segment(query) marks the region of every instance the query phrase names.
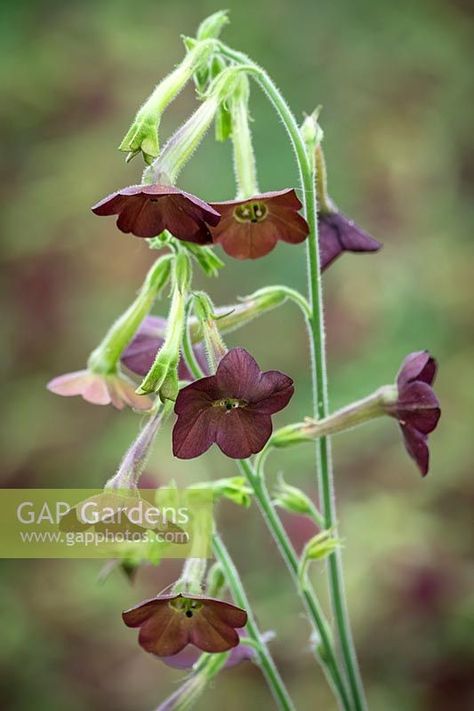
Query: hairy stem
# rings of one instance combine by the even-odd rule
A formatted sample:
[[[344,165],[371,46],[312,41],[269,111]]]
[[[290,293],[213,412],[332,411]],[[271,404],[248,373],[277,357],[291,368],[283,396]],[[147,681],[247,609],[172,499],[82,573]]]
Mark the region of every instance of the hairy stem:
[[[312,312],[308,322],[312,359],[313,405],[314,415],[316,419],[327,417],[329,410],[328,404],[325,336],[322,289],[319,254],[315,174],[306,151],[306,147],[294,116],[280,92],[266,72],[259,65],[253,64],[252,73],[270,100],[286,128],[296,155],[300,178],[304,211],[310,229],[307,245],[308,278],[310,301]],[[328,559],[331,600],[352,697],[356,711],[362,711],[367,708],[350,627],[344,588],[342,558],[340,550],[336,550]],[[336,525],[337,524],[330,440],[325,437],[316,440],[316,455],[319,478],[320,495],[326,527],[332,529],[337,536]],[[243,54],[234,51],[220,43],[222,53],[239,64],[252,65],[251,60]]]
[[[278,708],[284,711],[291,711],[295,708],[266,644],[261,635],[248,599],[236,567],[219,534],[215,532],[213,538],[213,553],[221,565],[229,588],[235,602],[247,611],[248,618],[246,629],[249,637],[254,643],[259,665],[275,700]]]
[[[310,586],[301,586],[298,577],[299,561],[298,556],[291,543],[274,507],[263,477],[259,476],[252,465],[248,460],[239,460],[239,467],[251,486],[266,524],[291,574],[305,605],[310,620],[314,629],[320,640],[317,650],[319,660],[333,689],[338,697],[342,708],[348,711],[352,708],[338,666],[334,652],[329,627],[314,591]]]

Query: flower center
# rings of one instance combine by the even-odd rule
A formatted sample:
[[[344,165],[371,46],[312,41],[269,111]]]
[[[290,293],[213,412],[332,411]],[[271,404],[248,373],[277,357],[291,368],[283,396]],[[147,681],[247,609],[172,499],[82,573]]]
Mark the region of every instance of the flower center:
[[[226,414],[230,412],[235,409],[240,408],[246,407],[248,403],[244,400],[242,400],[235,398],[223,398],[225,399],[218,400],[213,402],[213,407],[218,407],[224,410]]]
[[[253,202],[245,203],[236,207],[233,214],[235,219],[239,222],[244,223],[248,222],[257,223],[264,221],[268,214],[268,209],[264,202]]]
[[[183,614],[188,618],[192,618],[195,613],[203,606],[201,601],[192,599],[179,597],[179,598],[170,601],[170,606],[175,610]]]

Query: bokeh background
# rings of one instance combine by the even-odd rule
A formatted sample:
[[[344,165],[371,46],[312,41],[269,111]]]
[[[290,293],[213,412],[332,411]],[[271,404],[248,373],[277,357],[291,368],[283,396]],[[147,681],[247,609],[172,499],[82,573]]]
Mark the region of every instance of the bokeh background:
[[[382,253],[365,256],[345,255],[324,275],[332,405],[339,406],[392,379],[405,353],[428,347],[441,362],[437,387],[444,415],[431,441],[432,467],[424,481],[405,452],[395,422],[382,420],[337,438],[334,443],[338,500],[353,625],[371,708],[380,711],[466,711],[474,706],[472,679],[474,647],[468,622],[472,604],[469,538],[474,498],[472,417],[474,388],[472,202],[474,163],[469,85],[472,77],[472,6],[463,0],[340,1],[226,0],[233,13],[224,38],[267,67],[299,117],[321,103],[331,193],[342,208],[385,244]],[[44,384],[56,374],[80,368],[110,322],[129,303],[152,258],[144,243],[115,230],[113,220],[95,219],[88,207],[116,187],[137,182],[141,168],[138,159],[127,167],[115,149],[140,102],[183,54],[180,33],[192,34],[201,18],[220,7],[207,0],[18,2],[1,3],[1,55],[2,219],[5,295],[2,306],[2,486],[9,487],[99,486],[115,469],[139,424],[135,416],[48,394]],[[133,587],[117,572],[99,584],[100,561],[2,561],[0,663],[3,669],[2,708],[14,711],[151,711],[183,678],[138,648],[135,633],[122,625],[120,611],[167,585],[177,572],[173,562],[140,572]],[[308,627],[287,575],[253,506],[248,512],[229,505],[218,508],[220,527],[237,561],[262,626],[278,633],[271,647],[300,709],[336,708],[309,651]],[[295,377],[298,393],[278,423],[295,421],[309,412],[308,351],[304,326],[290,303],[228,338],[252,350],[263,368],[279,368]],[[304,249],[282,244],[270,256],[251,264],[228,260],[224,275],[206,285],[217,303],[227,304],[261,286],[281,282],[305,289]],[[251,101],[261,186],[266,191],[296,184],[296,173],[283,129],[256,88]],[[271,701],[258,670],[249,663],[221,674],[196,707],[202,709],[271,709]],[[211,135],[182,175],[182,186],[211,201],[234,196],[230,146],[215,144]],[[169,430],[161,433],[148,471],[159,482],[185,482],[234,474],[233,463],[213,452],[191,463],[172,461]],[[288,481],[316,494],[311,447],[270,459],[270,477],[283,470]],[[191,87],[165,113],[163,138],[187,116],[195,104]],[[288,515],[284,519],[298,549],[314,529]],[[314,568],[315,580],[323,595],[325,574],[323,566]],[[156,311],[166,313],[166,301]]]

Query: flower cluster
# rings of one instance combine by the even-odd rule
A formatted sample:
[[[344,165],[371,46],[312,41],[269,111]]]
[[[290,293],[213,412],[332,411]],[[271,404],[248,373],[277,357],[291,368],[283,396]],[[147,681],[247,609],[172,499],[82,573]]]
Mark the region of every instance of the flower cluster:
[[[217,40],[228,17],[218,12],[202,24],[195,39],[185,38],[187,56],[156,88],[140,110],[119,148],[132,157],[141,153],[147,165],[141,185],[132,185],[111,193],[91,208],[96,216],[116,216],[117,230],[150,241],[150,248],[168,250],[152,266],[134,301],[112,326],[87,361],[87,369],[56,377],[47,385],[50,391],[63,396],[81,395],[88,402],[123,409],[125,405],[150,416],[125,455],[115,476],[107,481],[104,491],[72,508],[62,519],[61,530],[83,531],[92,526],[98,531],[156,532],[181,530],[174,526],[143,525],[131,514],[140,498],[137,487],[162,420],[173,412],[172,447],[175,458],[187,460],[204,455],[214,444],[230,459],[247,460],[256,454],[255,462],[239,461],[241,476],[193,484],[200,496],[206,486],[216,501],[224,497],[244,507],[255,497],[289,568],[298,572],[296,584],[307,603],[308,615],[321,642],[317,653],[344,708],[363,708],[343,603],[338,626],[341,660],[305,570],[310,562],[332,556],[338,547],[330,454],[326,438],[318,444],[322,513],[307,494],[281,480],[277,498],[273,501],[263,485],[263,465],[271,447],[277,448],[331,435],[385,414],[398,420],[407,450],[425,476],[429,467],[428,435],[437,427],[441,408],[432,388],[437,369],[436,360],[425,350],[407,356],[394,384],[379,388],[370,396],[331,414],[327,403],[323,315],[320,276],[343,252],[377,252],[382,245],[337,209],[327,192],[326,170],[316,113],[306,119],[301,130],[270,78],[247,57],[231,50]],[[285,699],[282,708],[293,707],[264,642],[269,637],[259,633],[235,567],[212,524],[212,547],[221,569],[204,583],[207,562],[192,540],[181,578],[164,592],[122,613],[126,626],[139,629],[138,640],[142,648],[175,668],[195,668],[176,697],[185,705],[219,669],[253,657],[265,669],[276,699]],[[277,370],[262,371],[253,356],[241,346],[227,350],[221,332],[239,327],[289,297],[298,305],[308,323],[314,348],[313,404],[319,418],[285,426],[273,435],[273,416],[287,407],[294,393],[294,379]],[[216,310],[208,293],[193,289],[193,262],[212,275],[222,263],[212,250],[218,244],[232,259],[253,260],[265,257],[281,242],[300,246],[306,241],[310,282],[310,298],[287,286],[261,288],[228,312]],[[251,134],[249,103],[251,77],[257,76],[290,134],[302,177],[298,195],[293,187],[267,192],[259,191]],[[176,186],[178,175],[215,121],[219,140],[232,140],[236,181],[236,199],[210,203]],[[160,149],[158,131],[163,111],[191,78],[199,89],[200,106]],[[310,518],[323,529],[305,545],[299,558],[281,524],[275,506]],[[167,319],[152,315],[152,306],[170,281],[170,306]],[[328,578],[333,599],[345,600],[338,565]],[[124,554],[118,563],[131,572],[143,561],[156,564],[148,549],[141,559],[129,561]],[[95,506],[98,517],[92,522],[83,516],[83,505]],[[249,611],[217,597],[225,589]]]

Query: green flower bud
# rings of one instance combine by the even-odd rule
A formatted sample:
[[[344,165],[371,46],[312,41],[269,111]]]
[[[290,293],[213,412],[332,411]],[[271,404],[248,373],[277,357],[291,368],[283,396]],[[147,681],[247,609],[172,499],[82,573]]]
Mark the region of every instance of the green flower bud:
[[[269,441],[269,445],[278,448],[282,448],[305,442],[310,441],[311,437],[305,430],[305,423],[295,423],[297,424],[292,424],[279,429],[272,435]]]
[[[306,543],[301,556],[298,567],[298,578],[303,586],[306,580],[307,570],[310,562],[316,560],[323,560],[334,552],[342,544],[341,540],[334,537],[331,530],[327,529],[322,531],[314,536]]]
[[[157,392],[162,400],[175,400],[178,393],[178,366],[185,321],[185,306],[191,279],[191,271],[190,260],[187,254],[181,252],[175,256],[173,274],[173,295],[167,325],[165,340],[150,370],[143,380],[136,392],[142,394]]]
[[[300,129],[307,150],[307,154],[312,163],[314,163],[314,155],[316,147],[322,142],[324,136],[323,131],[318,122],[319,115],[321,110],[321,106],[318,106],[312,114],[306,117]]]
[[[215,501],[225,498],[240,506],[247,508],[250,506],[251,502],[252,489],[248,486],[245,477],[236,477],[226,478],[193,485],[191,489],[201,489],[211,491]]]
[[[127,162],[141,152],[146,163],[150,165],[159,153],[159,147],[158,130],[162,114],[167,107],[180,92],[200,66],[207,62],[214,46],[213,42],[200,42],[195,45],[176,68],[157,85],[150,96],[139,110],[132,125],[119,146],[119,150],[127,153]]]
[[[307,494],[300,489],[286,483],[282,475],[280,475],[277,488],[274,493],[274,503],[278,506],[292,513],[300,514],[310,516],[314,515],[315,508],[313,503]]]
[[[220,36],[222,29],[229,23],[228,12],[227,10],[221,10],[214,13],[202,21],[199,26],[196,35],[197,40],[216,39]]]

